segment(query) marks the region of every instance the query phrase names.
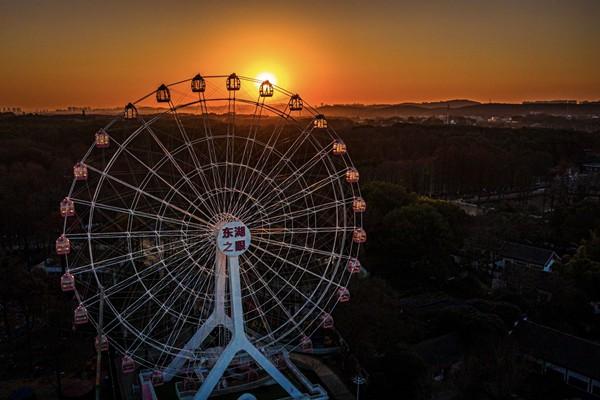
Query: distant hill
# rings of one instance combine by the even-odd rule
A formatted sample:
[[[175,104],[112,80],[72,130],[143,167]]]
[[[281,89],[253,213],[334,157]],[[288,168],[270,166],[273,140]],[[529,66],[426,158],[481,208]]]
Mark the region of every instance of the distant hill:
[[[476,101],[465,99],[456,99],[454,100],[432,102],[413,103],[407,102],[400,105],[408,105],[415,106],[423,108],[436,109],[442,108],[446,109],[460,108],[468,106],[480,105],[481,103]]]
[[[600,115],[600,103],[563,104],[555,103],[533,103],[521,104],[499,103],[481,103],[469,100],[450,100],[441,102],[419,103],[379,104],[369,105],[355,104],[323,105],[317,109],[325,115],[331,116],[355,118],[382,118],[420,116],[430,116],[450,114],[452,116],[478,116],[482,117],[501,116],[512,116],[534,114],[563,115]]]

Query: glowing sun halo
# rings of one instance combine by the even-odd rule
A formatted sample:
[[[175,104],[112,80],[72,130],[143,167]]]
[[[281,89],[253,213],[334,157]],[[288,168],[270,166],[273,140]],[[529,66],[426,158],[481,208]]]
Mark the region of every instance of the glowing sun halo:
[[[276,76],[269,72],[262,72],[256,76],[256,79],[260,81],[260,83],[256,83],[259,87],[262,82],[267,80],[274,85],[278,83],[277,82]]]

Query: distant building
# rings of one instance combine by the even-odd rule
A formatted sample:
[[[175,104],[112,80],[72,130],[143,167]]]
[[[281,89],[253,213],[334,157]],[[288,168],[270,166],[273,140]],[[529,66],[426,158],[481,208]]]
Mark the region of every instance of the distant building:
[[[36,265],[31,268],[33,269],[37,269],[42,270],[49,274],[53,274],[57,275],[62,274],[63,270],[61,265],[51,258],[47,258],[47,259]]]
[[[560,257],[552,250],[542,248],[528,245],[511,242],[505,242],[496,253],[496,266],[504,269],[510,266],[528,268],[545,272],[551,272],[555,262],[560,261]]]
[[[522,294],[529,294],[538,301],[545,302],[551,299],[552,288],[555,283],[551,272],[556,262],[560,261],[560,257],[552,250],[513,242],[505,242],[493,253],[492,276],[492,287],[496,289],[506,287],[516,291]]]
[[[581,165],[581,171],[585,173],[599,173],[600,171],[600,163],[596,162],[591,162],[589,163],[585,163]]]
[[[459,370],[464,358],[464,347],[457,333],[453,332],[448,334],[420,342],[411,348],[416,353],[427,363],[430,368],[432,379],[438,382],[443,381],[454,372]]]
[[[593,395],[600,396],[600,344],[593,342],[541,325],[528,321],[522,321],[515,331],[521,352],[532,362],[537,365],[541,374],[554,378]]]

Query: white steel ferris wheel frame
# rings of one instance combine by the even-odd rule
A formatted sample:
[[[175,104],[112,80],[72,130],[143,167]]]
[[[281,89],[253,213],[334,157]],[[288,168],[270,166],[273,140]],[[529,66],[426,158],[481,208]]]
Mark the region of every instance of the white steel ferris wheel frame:
[[[110,341],[121,353],[134,357],[137,363],[159,370],[166,381],[179,374],[185,363],[196,359],[203,343],[215,328],[224,327],[232,336],[194,398],[207,398],[236,354],[243,350],[294,398],[303,396],[258,348],[271,346],[301,331],[309,336],[319,326],[318,319],[330,313],[337,300],[335,293],[347,286],[346,264],[357,256],[360,240],[353,244],[354,235],[363,223],[360,212],[352,213],[354,219],[348,223],[348,210],[361,195],[356,181],[348,181],[348,171],[355,171],[343,145],[343,168],[335,168],[330,160],[331,144],[342,143],[333,130],[325,125],[332,141],[322,148],[315,146],[315,154],[297,166],[291,158],[304,142],[310,140],[319,115],[306,101],[303,106],[312,117],[307,128],[289,142],[289,149],[280,151],[277,147],[280,132],[263,143],[251,138],[254,121],[265,110],[285,120],[297,123],[288,104],[282,112],[276,105],[266,104],[264,96],[255,101],[236,97],[236,90],[227,90],[229,95],[210,99],[200,92],[197,99],[176,104],[169,96],[167,111],[145,120],[139,116],[140,126],[121,140],[110,135],[111,145],[118,147],[109,160],[99,165],[89,161],[96,146],[92,145],[80,161],[98,180],[86,186],[90,197],[78,196],[78,180],[74,179],[68,197],[77,207],[77,218],[84,216],[81,233],[71,231],[68,218],[64,219],[63,235],[71,240],[79,250],[76,257],[66,256],[68,272],[77,276],[90,275],[88,286],[97,286],[98,290],[89,297],[78,287],[75,294],[78,303],[89,308],[106,300],[109,312],[114,316],[105,326],[89,312],[90,320],[107,333]],[[227,256],[214,245],[214,236],[218,226],[233,221],[250,222],[249,229],[255,239],[243,262],[247,264],[246,272],[240,274],[240,256]],[[196,317],[196,329],[184,345],[176,345],[172,332],[167,340],[152,337],[152,329],[168,314],[182,335],[193,312],[188,298],[179,310],[175,302],[190,289],[212,309],[207,317]],[[176,111],[199,105],[207,137],[191,139]],[[165,114],[173,114],[181,140],[180,146],[169,148],[154,131],[154,124]],[[228,117],[225,135],[214,135],[210,128],[208,105],[212,101],[227,102]],[[162,152],[160,160],[152,164],[136,154],[132,146],[144,132]],[[235,130],[236,103],[255,107],[248,138],[240,139]],[[128,218],[127,230],[107,231],[95,227],[94,215],[101,211]],[[123,154],[130,158],[147,173],[141,181],[129,181],[113,169]],[[140,283],[147,294],[142,300],[131,300],[123,310],[109,300],[131,285]],[[100,198],[103,186],[115,186],[133,193],[131,203],[123,207]],[[246,327],[250,319],[259,320],[268,328],[275,309],[286,318],[266,336],[253,332],[248,336]],[[303,218],[309,219],[335,209],[335,225],[322,227],[313,220],[309,226],[287,226],[287,221]],[[328,184],[341,192],[345,176],[352,193],[321,201],[311,197]],[[129,317],[155,302],[156,313],[141,330],[128,321]],[[104,241],[121,240],[127,242],[128,252],[117,256],[98,254],[98,246],[105,246]],[[112,271],[112,287],[103,275],[126,262],[131,262],[136,272],[121,280]],[[158,260],[145,269],[138,270],[133,261],[144,257],[149,250],[158,252]],[[161,303],[155,300],[166,285],[175,282],[180,291]],[[133,334],[134,342],[126,347],[120,344],[113,330],[118,327]],[[323,178],[312,182],[305,172],[322,162],[326,166]],[[136,354],[142,345],[160,353],[157,361],[151,362]],[[144,279],[158,271],[172,280],[146,287]],[[244,160],[248,143],[263,149],[254,166],[250,164],[250,156]],[[247,320],[242,302],[244,298],[249,298],[258,309],[257,316]],[[220,161],[214,146],[216,138],[225,138],[224,162]],[[234,161],[234,139],[245,140],[241,160]],[[156,246],[137,250],[133,243],[154,237]],[[294,310],[290,309],[291,295],[282,293],[283,287],[305,303]],[[206,140],[207,160],[202,161],[193,147]],[[221,168],[233,183],[236,161],[238,166],[235,182],[228,188],[220,179]],[[185,172],[179,157],[187,153],[194,173]],[[137,206],[145,201],[160,204],[159,209],[142,210]],[[306,291],[298,286],[308,279],[317,279],[318,284]],[[274,299],[266,305],[256,298],[259,289]],[[155,221],[154,229],[139,230],[139,220]],[[330,250],[316,245],[317,236],[333,242]],[[273,84],[274,91],[287,98],[298,96]],[[248,191],[253,179],[264,179],[259,191]],[[265,173],[269,152],[276,153],[276,163]],[[153,180],[165,188],[166,195],[149,189]],[[163,171],[168,164],[179,178],[172,181]],[[219,194],[224,188],[240,195],[238,200]],[[264,198],[269,199],[263,209],[247,207]],[[271,275],[250,275],[248,271],[261,267]],[[304,208],[294,210],[288,207],[299,199],[304,200]],[[117,118],[104,128],[102,132],[109,132],[122,118]],[[292,242],[293,235],[306,235],[305,243]],[[218,80],[232,78],[226,75],[215,75],[202,78]],[[188,79],[164,86],[171,89],[192,80]],[[154,91],[131,104],[140,104],[158,91]],[[170,247],[171,254],[165,257],[161,252],[165,245]],[[241,81],[260,84],[257,80],[240,76]],[[185,190],[194,191],[192,200],[182,195]],[[252,225],[253,218],[261,218],[261,225]],[[87,242],[87,247],[77,247],[77,241]],[[291,276],[285,274],[284,267],[294,270]],[[213,280],[212,291],[203,281]],[[269,266],[266,258],[280,264]],[[209,253],[204,250],[210,246],[216,248]],[[194,179],[201,183],[197,186],[190,183]],[[190,279],[195,286],[185,286]],[[278,235],[283,235],[281,240],[272,239]],[[299,190],[289,195],[286,190]],[[214,263],[208,258],[214,253]],[[230,315],[225,311],[229,303]],[[327,268],[314,268],[318,264]]]

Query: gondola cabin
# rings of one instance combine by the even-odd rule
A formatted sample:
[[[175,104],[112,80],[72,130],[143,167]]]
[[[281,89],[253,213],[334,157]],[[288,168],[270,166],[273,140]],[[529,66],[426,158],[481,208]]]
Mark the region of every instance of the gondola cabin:
[[[301,351],[309,353],[313,351],[313,345],[312,340],[306,335],[302,337],[300,341],[300,347]]]
[[[359,273],[361,270],[361,265],[359,260],[355,258],[350,258],[348,261],[347,266],[347,270],[352,274]]]
[[[75,309],[74,314],[74,319],[73,321],[75,325],[82,325],[87,323],[88,321],[88,313],[86,307],[82,304],[81,304]]]
[[[359,173],[357,169],[353,168],[348,168],[345,175],[346,181],[349,183],[357,183],[359,180]]]
[[[137,109],[132,103],[128,103],[125,107],[124,112],[124,116],[123,114],[124,119],[128,120],[132,120],[137,118],[138,117],[138,113]]]
[[[170,92],[169,88],[164,84],[162,84],[156,91],[156,99],[158,103],[166,103],[170,102],[171,99]]]
[[[62,235],[56,239],[55,246],[56,251],[57,255],[68,255],[71,250],[71,246],[70,241],[64,234]]]
[[[95,134],[95,142],[96,148],[108,148],[110,144],[110,138],[107,132],[103,129],[102,129]]]
[[[100,337],[98,336],[95,337],[95,347],[97,351],[101,351],[104,352],[108,351],[109,347],[108,337],[107,339],[106,335],[101,335]]]
[[[191,81],[191,88],[192,92],[196,93],[200,93],[205,92],[206,87],[206,83],[203,77],[199,74],[197,74]]]
[[[84,163],[78,163],[74,165],[73,169],[73,173],[75,180],[79,181],[83,181],[87,180],[88,176],[88,172],[87,167]]]
[[[344,142],[340,140],[336,140],[335,142],[334,140],[332,147],[332,151],[333,155],[340,156],[346,154],[347,150],[347,148]]]
[[[326,129],[328,125],[327,126],[327,121],[323,115],[321,114],[320,114],[316,116],[313,122],[313,127],[316,129]]]
[[[274,92],[273,85],[267,80],[263,82],[262,82],[259,88],[259,93],[260,97],[272,97]]]
[[[71,292],[75,290],[75,279],[74,275],[73,275],[67,271],[61,277],[61,290],[64,292]]]
[[[74,202],[70,199],[67,197],[61,201],[59,209],[60,209],[60,213],[62,217],[70,217],[75,215],[75,213]]]
[[[160,386],[164,384],[163,374],[162,371],[158,370],[154,370],[152,373],[151,377],[151,381],[154,387],[155,386]]]
[[[332,316],[328,313],[323,313],[321,316],[321,327],[326,329],[330,329],[334,327],[334,321]]]
[[[121,365],[123,374],[128,374],[134,372],[136,367],[135,368],[135,363],[133,359],[129,356],[125,355],[122,359]]]
[[[366,204],[365,200],[361,197],[357,197],[353,199],[352,207],[354,212],[358,213],[362,213],[366,211]]]
[[[353,242],[358,244],[365,243],[367,239],[367,235],[365,230],[361,228],[355,228],[352,235]]]
[[[341,287],[337,289],[338,301],[341,302],[346,302],[350,301],[350,294],[349,290],[345,287]]]
[[[227,78],[226,83],[227,90],[231,91],[235,91],[240,90],[241,85],[240,78],[234,73],[233,73]]]
[[[303,108],[303,101],[299,95],[295,94],[290,97],[290,99],[288,105],[290,111],[301,111]]]

